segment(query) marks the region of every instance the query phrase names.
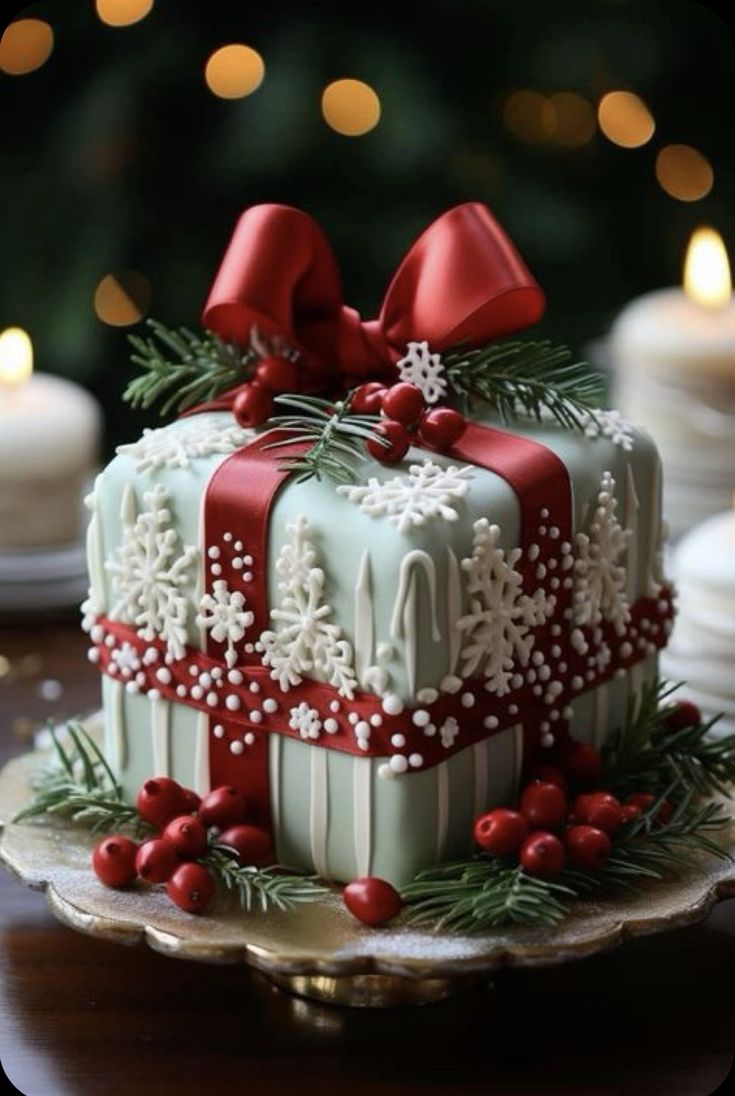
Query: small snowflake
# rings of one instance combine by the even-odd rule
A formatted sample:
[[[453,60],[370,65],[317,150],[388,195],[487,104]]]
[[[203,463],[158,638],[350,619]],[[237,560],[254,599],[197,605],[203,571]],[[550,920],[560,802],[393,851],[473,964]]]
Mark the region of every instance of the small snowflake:
[[[420,342],[408,342],[406,355],[397,362],[401,380],[410,382],[420,388],[427,404],[435,403],[446,395],[447,382],[444,376],[444,368],[439,354],[431,353],[427,341]]]
[[[439,517],[449,521],[457,521],[457,502],[468,492],[468,481],[474,475],[470,466],[460,468],[452,465],[445,469],[427,459],[423,464],[410,465],[408,476],[398,476],[383,482],[372,476],[364,486],[343,485],[337,488],[338,493],[344,494],[364,512],[372,516],[388,515],[388,519],[403,533],[417,526],[423,526],[428,519]]]
[[[318,711],[310,706],[305,702],[301,702],[298,706],[290,709],[289,725],[293,730],[298,730],[301,738],[315,740],[319,738],[322,725]]]
[[[452,747],[459,732],[459,725],[455,717],[450,716],[444,722],[439,729],[442,745],[443,747],[448,749]]]
[[[524,593],[522,576],[515,568],[521,556],[521,549],[515,548],[508,552],[498,547],[500,529],[483,518],[475,522],[472,557],[462,560],[462,567],[467,575],[467,589],[469,596],[469,612],[457,621],[457,627],[465,634],[461,656],[464,663],[462,673],[465,678],[481,669],[486,678],[485,688],[500,697],[510,692],[516,661],[523,667],[528,665],[535,637],[532,629],[544,623],[554,610],[556,599],[552,594],[549,598],[540,587],[531,595]]]
[[[183,590],[188,581],[190,568],[197,555],[197,548],[190,546],[181,547],[178,535],[172,525],[172,515],[167,506],[167,493],[163,485],[157,485],[153,490],[144,494],[145,511],[136,517],[133,491],[129,490],[124,501],[123,541],[105,565],[112,577],[114,603],[109,615],[111,620],[134,624],[140,637],[148,641],[160,639],[166,643],[168,654],[175,659],[183,658],[187,637],[188,600]]]
[[[135,467],[137,472],[145,472],[163,467],[176,468],[187,468],[191,460],[217,454],[229,454],[243,446],[254,437],[254,432],[243,428],[236,424],[233,419],[224,417],[220,414],[199,414],[164,427],[155,429],[145,429],[142,436],[137,442],[119,446],[116,451],[120,455],[131,456],[136,462]]]
[[[618,635],[622,635],[630,618],[630,611],[626,591],[627,572],[621,561],[627,552],[631,534],[630,530],[624,530],[616,516],[615,481],[610,472],[604,472],[589,533],[577,533],[577,556],[574,567],[575,583],[573,605],[574,623],[578,626],[599,625],[603,619],[613,624]]]
[[[130,678],[141,669],[141,663],[137,652],[131,644],[126,641],[118,648],[113,649],[111,655],[111,659],[123,677]]]
[[[246,629],[253,623],[254,617],[253,612],[245,609],[246,599],[240,591],[230,591],[226,580],[218,580],[213,583],[212,593],[204,593],[200,603],[200,611],[195,623],[208,631],[215,642],[227,643],[226,660],[228,666],[233,667],[237,657],[233,646],[244,638]]]
[[[611,409],[609,410],[595,410],[594,413],[588,412],[584,415],[585,422],[584,429],[586,436],[592,439],[602,436],[606,437],[615,445],[628,452],[633,451],[635,436],[634,426],[617,410]]]

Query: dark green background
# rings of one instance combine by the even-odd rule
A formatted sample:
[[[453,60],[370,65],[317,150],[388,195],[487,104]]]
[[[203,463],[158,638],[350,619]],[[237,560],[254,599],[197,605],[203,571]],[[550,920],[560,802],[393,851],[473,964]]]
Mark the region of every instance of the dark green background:
[[[499,215],[548,293],[549,308],[543,329],[577,347],[603,333],[624,301],[649,288],[677,281],[687,234],[700,223],[714,223],[732,243],[735,182],[731,137],[735,83],[735,51],[728,27],[704,4],[683,0],[427,0],[420,4],[237,3],[214,0],[157,0],[152,14],[135,26],[113,30],[98,21],[92,0],[32,4],[21,11],[47,19],[55,27],[56,47],[46,66],[25,77],[0,76],[2,240],[0,327],[19,323],[33,334],[39,368],[76,377],[100,395],[107,409],[109,446],[145,419],[122,408],[118,396],[129,373],[125,333],[100,324],[91,305],[99,278],[121,267],[141,270],[153,284],[152,314],[170,324],[194,323],[237,212],[251,202],[278,200],[303,206],[324,224],[340,257],[349,301],[369,314],[375,309],[396,261],[418,231],[447,206],[468,199],[486,200]],[[654,140],[638,151],[618,148],[599,135],[581,150],[521,144],[506,131],[502,119],[503,98],[516,87],[577,91],[595,102],[609,89],[630,88],[646,99],[658,123]],[[377,89],[384,109],[380,126],[364,138],[348,139],[331,132],[320,115],[323,85],[340,76],[361,77]],[[267,78],[256,93],[242,101],[219,101],[203,85],[203,64],[212,50],[230,41],[244,41],[263,53]],[[678,203],[663,192],[653,176],[656,150],[669,142],[687,142],[704,151],[715,169],[715,189],[700,203]]]

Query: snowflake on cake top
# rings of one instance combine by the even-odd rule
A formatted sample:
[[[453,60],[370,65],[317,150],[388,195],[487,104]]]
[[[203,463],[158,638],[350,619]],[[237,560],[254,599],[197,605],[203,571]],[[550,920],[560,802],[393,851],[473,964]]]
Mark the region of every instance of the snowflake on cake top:
[[[604,620],[612,624],[617,634],[622,635],[630,618],[630,611],[626,590],[626,570],[621,561],[626,554],[631,536],[630,530],[624,530],[616,515],[615,481],[610,472],[604,472],[602,478],[589,534],[581,532],[576,535],[577,553],[574,568],[573,620],[577,626],[597,626]]]
[[[214,641],[227,644],[225,659],[229,668],[233,667],[237,659],[234,645],[242,640],[248,627],[253,623],[254,617],[253,613],[245,608],[246,604],[245,596],[239,591],[230,591],[226,580],[217,580],[213,582],[212,592],[203,594],[200,604],[200,610],[195,623],[207,630]]]
[[[308,522],[301,514],[294,522],[287,525],[289,539],[282,548],[275,568],[280,578],[278,588],[281,595],[281,604],[269,612],[276,629],[262,632],[259,641],[263,664],[271,668],[271,676],[285,692],[301,682],[305,674],[314,673],[337,688],[344,697],[352,698],[356,685],[352,647],[342,636],[341,629],[326,619],[333,613],[332,607],[322,601],[326,581],[324,571],[317,565],[316,551],[307,536]]]
[[[554,610],[557,599],[540,588],[531,595],[524,593],[522,576],[515,568],[521,556],[521,549],[515,548],[507,552],[498,546],[501,529],[484,518],[474,523],[473,555],[461,562],[466,573],[469,598],[469,612],[458,620],[457,626],[464,635],[461,657],[463,661],[462,673],[465,678],[480,670],[486,678],[485,688],[499,697],[509,694],[516,661],[523,667],[528,665],[535,637],[532,629],[544,623]]]
[[[632,424],[618,410],[611,409],[607,410],[595,410],[594,413],[584,412],[584,432],[587,437],[593,439],[603,436],[607,438],[615,445],[629,452],[633,450],[635,437],[635,430]]]
[[[289,725],[293,730],[298,730],[301,738],[314,740],[319,738],[322,725],[318,711],[310,706],[305,702],[301,702],[298,706],[290,709]]]
[[[364,512],[372,516],[386,515],[402,534],[414,527],[424,525],[428,519],[439,517],[449,521],[457,521],[457,502],[468,492],[468,481],[473,477],[473,469],[468,466],[460,468],[453,465],[444,468],[428,459],[420,464],[411,465],[407,476],[398,476],[382,482],[376,477],[370,477],[366,485],[342,485],[337,488],[338,493],[344,494]]]
[[[444,376],[444,368],[439,354],[431,352],[427,341],[408,342],[405,356],[396,363],[399,370],[400,380],[412,383],[421,389],[425,402],[429,404],[435,403],[446,395],[447,382]]]
[[[192,460],[216,454],[228,455],[246,444],[254,435],[253,431],[241,427],[230,417],[225,419],[219,414],[198,414],[168,426],[154,429],[145,429],[141,438],[136,442],[119,446],[116,451],[120,455],[128,455],[136,461],[136,472],[151,471],[162,467],[187,468]]]
[[[162,484],[144,494],[145,511],[135,516],[135,492],[128,486],[123,503],[123,541],[105,565],[112,578],[113,605],[109,619],[134,625],[140,637],[150,642],[158,638],[166,643],[168,654],[176,660],[184,656],[187,637],[188,602],[183,589],[187,584],[190,568],[197,556],[197,548],[190,546],[181,546],[179,537],[172,525],[172,515],[167,505],[168,495]]]

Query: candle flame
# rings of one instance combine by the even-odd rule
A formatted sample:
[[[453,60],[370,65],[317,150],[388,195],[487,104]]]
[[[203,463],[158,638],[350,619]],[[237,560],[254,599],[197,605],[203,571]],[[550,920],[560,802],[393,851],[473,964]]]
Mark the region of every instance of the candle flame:
[[[689,299],[706,308],[717,309],[727,304],[730,299],[732,289],[730,269],[727,252],[721,237],[713,228],[701,227],[693,233],[687,250],[684,273],[684,288]]]
[[[16,388],[27,382],[33,371],[33,347],[30,337],[22,328],[12,327],[3,331],[0,335],[0,385],[12,388]]]

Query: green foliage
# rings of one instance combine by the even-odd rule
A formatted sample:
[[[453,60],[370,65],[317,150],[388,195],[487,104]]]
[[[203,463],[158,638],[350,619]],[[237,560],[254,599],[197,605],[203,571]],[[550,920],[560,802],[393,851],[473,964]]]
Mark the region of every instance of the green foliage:
[[[256,868],[239,864],[234,851],[227,846],[214,843],[210,848],[203,861],[227,890],[235,893],[242,908],[249,913],[258,906],[263,913],[272,908],[282,911],[289,910],[300,904],[311,901],[327,893],[326,888],[317,884],[312,877],[285,871],[277,866],[266,868]]]

